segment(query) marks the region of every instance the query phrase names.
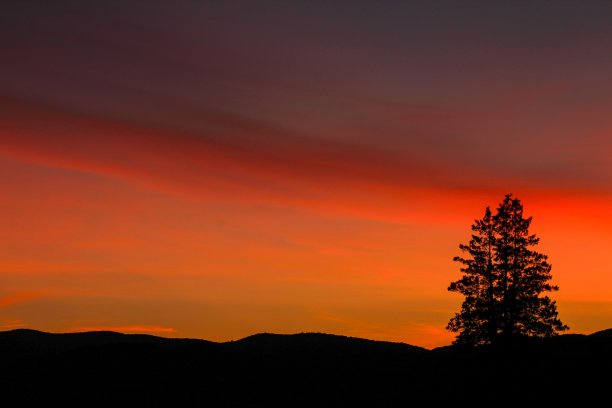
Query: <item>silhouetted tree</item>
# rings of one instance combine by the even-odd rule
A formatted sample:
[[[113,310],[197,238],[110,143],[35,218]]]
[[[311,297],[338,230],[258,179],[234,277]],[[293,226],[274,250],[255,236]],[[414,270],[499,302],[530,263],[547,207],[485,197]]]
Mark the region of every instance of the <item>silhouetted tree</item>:
[[[473,237],[467,245],[461,244],[460,249],[468,255],[464,257],[455,257],[454,260],[461,263],[463,276],[458,280],[450,284],[448,290],[466,296],[461,309],[450,321],[447,328],[459,334],[455,340],[455,344],[485,344],[518,336],[530,336],[549,337],[568,329],[558,318],[556,303],[542,293],[557,291],[558,287],[550,284],[551,277],[551,266],[547,261],[547,256],[531,249],[539,243],[539,238],[529,233],[532,217],[524,218],[522,202],[508,194],[499,206],[496,214],[492,215],[490,208],[486,208],[484,217],[472,225]]]

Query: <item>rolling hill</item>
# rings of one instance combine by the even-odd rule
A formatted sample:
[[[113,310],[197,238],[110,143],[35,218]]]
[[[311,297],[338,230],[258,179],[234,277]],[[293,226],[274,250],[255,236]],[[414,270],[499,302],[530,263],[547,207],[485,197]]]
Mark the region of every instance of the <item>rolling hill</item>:
[[[445,347],[429,350],[410,345],[315,333],[304,333],[291,335],[259,334],[236,341],[221,343],[191,339],[171,339],[145,335],[128,335],[111,332],[53,334],[30,330],[0,331],[0,382],[2,386],[2,400],[16,406],[55,402],[66,404],[150,406],[337,406],[395,406],[413,403],[464,402],[497,404],[578,399],[583,402],[606,396],[610,377],[606,371],[612,362],[612,329],[589,335],[566,335],[550,339],[527,339],[517,343],[476,348]]]

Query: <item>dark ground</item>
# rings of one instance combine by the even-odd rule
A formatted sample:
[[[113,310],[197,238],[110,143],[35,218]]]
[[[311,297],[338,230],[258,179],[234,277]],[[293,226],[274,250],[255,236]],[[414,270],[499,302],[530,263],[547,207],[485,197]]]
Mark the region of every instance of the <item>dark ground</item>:
[[[567,335],[545,340],[526,339],[517,343],[472,349],[449,347],[428,350],[413,346],[321,334],[276,335],[262,334],[227,343],[102,332],[71,334],[51,334],[28,330],[0,332],[0,400],[5,407],[58,403],[63,405],[259,407],[278,406],[405,406],[413,403],[417,406],[439,402],[466,402],[481,406],[503,406],[518,403],[528,406],[538,402],[577,402],[581,406],[589,402],[609,401],[612,390],[612,329],[589,336]]]

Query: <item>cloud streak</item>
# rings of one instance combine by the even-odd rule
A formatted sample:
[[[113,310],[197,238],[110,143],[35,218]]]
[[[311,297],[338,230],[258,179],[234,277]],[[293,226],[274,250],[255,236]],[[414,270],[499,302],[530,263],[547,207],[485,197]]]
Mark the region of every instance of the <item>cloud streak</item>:
[[[174,328],[155,326],[84,326],[82,327],[78,327],[68,330],[70,332],[79,332],[102,331],[110,331],[123,333],[130,334],[138,333],[159,334],[172,334],[176,332]]]
[[[15,305],[28,302],[32,300],[38,299],[45,296],[44,292],[36,291],[26,291],[24,292],[20,292],[14,293],[0,297],[0,309],[9,307]]]
[[[395,153],[380,149],[373,149],[344,141],[323,140],[275,127],[262,122],[233,115],[209,113],[210,127],[219,129],[208,133],[190,133],[174,129],[146,127],[123,121],[109,121],[82,114],[78,115],[55,108],[5,98],[2,107],[0,133],[0,154],[47,165],[112,176],[132,181],[160,191],[188,195],[212,201],[243,203],[259,203],[377,217],[386,213],[401,219],[408,212],[415,212],[423,198],[443,195],[450,191],[461,196],[478,192],[485,194],[497,190],[499,186],[513,186],[524,191],[547,190],[559,192],[576,186],[576,180],[567,177],[559,182],[558,175],[550,175],[556,179],[521,178],[519,174],[502,177],[484,168],[457,165],[428,157],[421,157],[405,152]],[[597,188],[581,186],[595,192],[606,192]]]

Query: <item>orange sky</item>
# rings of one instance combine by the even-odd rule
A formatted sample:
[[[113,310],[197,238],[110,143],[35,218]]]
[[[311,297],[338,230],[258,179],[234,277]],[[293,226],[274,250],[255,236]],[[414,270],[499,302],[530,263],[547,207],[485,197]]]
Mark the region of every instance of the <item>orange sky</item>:
[[[263,331],[284,333],[316,331],[404,342],[430,347],[448,344],[454,336],[443,329],[462,299],[445,289],[460,274],[452,259],[460,243],[468,241],[471,223],[510,192],[521,198],[553,266],[560,317],[575,332],[591,332],[612,326],[612,235],[612,169],[608,160],[612,151],[612,86],[607,38],[600,37],[609,7],[582,10],[586,27],[568,18],[577,12],[563,7],[551,14],[538,7],[497,11],[484,7],[477,9],[487,19],[454,19],[461,10],[441,14],[425,6],[396,5],[396,13],[374,7],[365,19],[361,5],[349,12],[339,3],[319,11],[285,6],[253,12],[245,2],[242,13],[224,6],[168,9],[157,5],[144,17],[134,8],[100,10],[93,6],[37,10],[14,6],[12,25],[2,28],[19,41],[10,48],[0,91],[0,329],[27,327],[51,331],[114,330],[223,341]],[[525,40],[512,23],[519,20],[532,36]],[[191,14],[211,20],[204,29]],[[460,44],[471,46],[465,54],[454,54]],[[418,14],[431,24],[419,24]]]

